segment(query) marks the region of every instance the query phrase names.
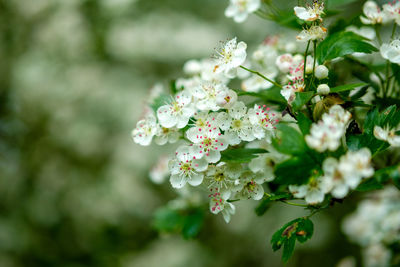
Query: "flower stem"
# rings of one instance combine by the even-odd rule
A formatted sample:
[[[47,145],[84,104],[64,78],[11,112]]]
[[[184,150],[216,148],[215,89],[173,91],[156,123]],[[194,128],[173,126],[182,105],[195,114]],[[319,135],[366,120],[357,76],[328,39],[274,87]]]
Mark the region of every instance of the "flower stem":
[[[308,41],[304,56],[304,60],[303,73],[303,79],[305,82],[306,68],[307,60],[307,56],[310,44],[311,41]]]
[[[314,55],[313,68],[312,79],[311,77],[310,87],[313,84],[315,76],[315,72],[316,60],[316,56],[317,42],[315,39],[313,42]]]
[[[386,84],[383,94],[384,98],[386,98],[388,95],[389,89],[390,91],[389,85],[390,87],[391,78],[393,77],[389,77],[389,73],[390,61],[388,60],[386,60]],[[391,38],[390,40],[392,41],[395,35],[396,31],[397,23],[394,23],[393,26],[392,31]]]
[[[282,88],[282,86],[276,82],[266,77],[259,72],[249,69],[241,65],[240,67],[245,70],[249,72],[257,75],[271,83],[276,86],[280,88]]]
[[[308,207],[308,205],[296,203],[290,202],[286,200],[279,200],[282,202],[289,205],[303,207]]]
[[[379,30],[379,26],[377,25],[375,25],[375,29],[376,35],[380,46],[381,44],[382,46],[382,41]]]

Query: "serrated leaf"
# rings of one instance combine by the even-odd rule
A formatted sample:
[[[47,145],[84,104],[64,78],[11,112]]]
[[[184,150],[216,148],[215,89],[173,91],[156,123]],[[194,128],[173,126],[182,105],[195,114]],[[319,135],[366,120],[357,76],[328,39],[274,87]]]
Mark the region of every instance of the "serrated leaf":
[[[331,93],[335,93],[342,92],[352,90],[355,88],[368,85],[365,83],[357,83],[355,84],[351,84],[339,86],[333,88],[332,87],[330,91]]]
[[[297,116],[297,119],[299,127],[301,131],[304,136],[308,134],[309,134],[312,123],[311,119],[310,119],[303,114],[304,113],[299,112]]]
[[[296,96],[295,99],[292,104],[292,107],[294,111],[300,110],[306,103],[308,103],[313,96],[314,94],[314,92],[310,91],[308,92],[296,92],[295,95]]]
[[[373,46],[369,43],[365,41],[365,38],[352,32],[342,31],[329,36],[317,46],[317,58],[319,63],[321,64],[328,60],[329,60],[358,52],[366,53],[368,54],[379,50]]]
[[[221,152],[221,161],[223,162],[227,162],[244,163],[249,162],[253,159],[259,156],[257,154],[268,153],[268,151],[264,149],[258,149],[242,148],[238,148],[236,149],[229,149]]]
[[[305,152],[307,148],[306,144],[302,135],[296,130],[294,128],[284,124],[279,124],[276,126],[279,132],[276,138],[273,139],[272,143],[276,150],[284,154],[292,155],[296,155],[301,154]]]

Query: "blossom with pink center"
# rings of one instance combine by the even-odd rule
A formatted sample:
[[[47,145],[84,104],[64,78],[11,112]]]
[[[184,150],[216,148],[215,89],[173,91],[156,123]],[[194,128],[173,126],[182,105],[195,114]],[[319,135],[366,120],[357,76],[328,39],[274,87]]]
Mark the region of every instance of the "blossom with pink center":
[[[275,125],[279,122],[279,117],[278,113],[265,106],[265,105],[261,106],[256,104],[253,108],[249,109],[248,114],[250,123],[252,124],[252,130],[254,137],[258,139],[262,139],[266,137],[268,138],[274,135],[274,130],[276,129]]]

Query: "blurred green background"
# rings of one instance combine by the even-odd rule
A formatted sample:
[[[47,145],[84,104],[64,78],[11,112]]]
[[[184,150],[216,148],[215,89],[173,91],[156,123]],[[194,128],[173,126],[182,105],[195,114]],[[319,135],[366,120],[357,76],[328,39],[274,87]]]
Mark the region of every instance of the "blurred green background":
[[[282,266],[279,253],[273,253],[269,243],[272,233],[289,220],[308,213],[300,208],[276,205],[263,217],[256,217],[254,210],[256,203],[251,201],[239,203],[237,213],[230,224],[225,224],[221,217],[209,214],[198,239],[188,241],[177,235],[158,234],[151,226],[154,211],[176,196],[169,184],[155,185],[148,180],[148,170],[158,161],[155,156],[167,150],[156,146],[140,147],[132,142],[130,133],[139,119],[150,87],[157,82],[167,82],[180,76],[183,63],[192,58],[209,57],[220,40],[237,36],[254,47],[269,34],[278,33],[281,29],[253,15],[244,23],[239,25],[222,15],[229,1],[215,0],[0,0],[0,266],[130,266],[134,267],[161,266]],[[354,208],[351,204],[339,206],[315,216],[316,231],[312,241],[299,247],[288,266],[334,266],[341,258],[351,255],[358,257],[358,248],[349,244],[340,232],[339,218]],[[298,1],[287,1],[289,6]]]

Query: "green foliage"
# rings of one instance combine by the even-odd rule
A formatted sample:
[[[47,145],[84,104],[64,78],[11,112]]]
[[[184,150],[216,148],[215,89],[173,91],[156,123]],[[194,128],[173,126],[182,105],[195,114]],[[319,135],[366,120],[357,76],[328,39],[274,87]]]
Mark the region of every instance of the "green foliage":
[[[275,168],[275,173],[276,177],[274,181],[279,184],[289,185],[292,184],[303,184],[307,182],[313,170],[319,168],[319,166],[317,162],[307,154],[304,153],[298,156],[295,156],[279,164]]]
[[[339,32],[333,34],[329,36],[317,46],[317,59],[320,64],[324,63],[325,61],[351,54],[357,52],[370,53],[378,51],[375,47],[368,43],[365,38],[351,32]]]
[[[365,83],[358,83],[354,84],[351,84],[339,86],[330,89],[331,94],[332,93],[335,93],[347,91],[352,90],[355,88],[368,85]]]
[[[229,149],[221,152],[221,161],[224,162],[243,163],[250,162],[250,161],[258,156],[258,154],[267,153],[268,153],[268,151],[264,149],[258,149],[242,148],[239,148],[235,149]]]
[[[284,154],[292,155],[296,155],[301,154],[305,152],[307,148],[307,146],[302,135],[296,130],[294,128],[284,124],[277,124],[277,128],[279,131],[276,138],[273,139],[272,143],[276,150]]]
[[[294,111],[300,110],[305,104],[309,102],[312,97],[314,96],[314,92],[310,91],[308,92],[296,92],[295,95],[296,96],[295,99],[292,104],[292,107]]]
[[[377,182],[382,183],[392,180],[396,187],[400,189],[400,164],[397,164],[397,165],[384,168],[376,171],[374,175],[374,178]]]
[[[161,232],[174,233],[181,233],[184,238],[187,239],[193,238],[197,236],[201,229],[204,221],[204,213],[203,209],[199,208],[194,208],[184,211],[171,208],[167,206],[159,209],[155,212],[153,223],[154,228]]]
[[[311,220],[307,218],[300,218],[293,220],[286,224],[273,234],[271,241],[272,247],[274,251],[279,250],[283,245],[282,261],[287,262],[293,254],[296,240],[301,243],[305,242],[311,238],[313,234],[314,228],[313,224]]]
[[[262,216],[270,207],[273,202],[276,201],[284,199],[289,199],[291,198],[291,194],[284,192],[280,193],[277,193],[266,196],[262,199],[257,207],[256,207],[255,211],[258,216]]]
[[[272,87],[272,88],[260,91],[261,92],[247,92],[240,90],[237,91],[238,96],[246,95],[255,97],[260,98],[260,100],[271,103],[274,103],[282,105],[286,105],[287,103],[285,99],[281,94],[280,91],[281,89],[277,87]]]
[[[308,134],[309,134],[312,123],[312,121],[306,116],[303,113],[299,112],[297,116],[297,119],[299,127],[301,131],[304,136]]]

